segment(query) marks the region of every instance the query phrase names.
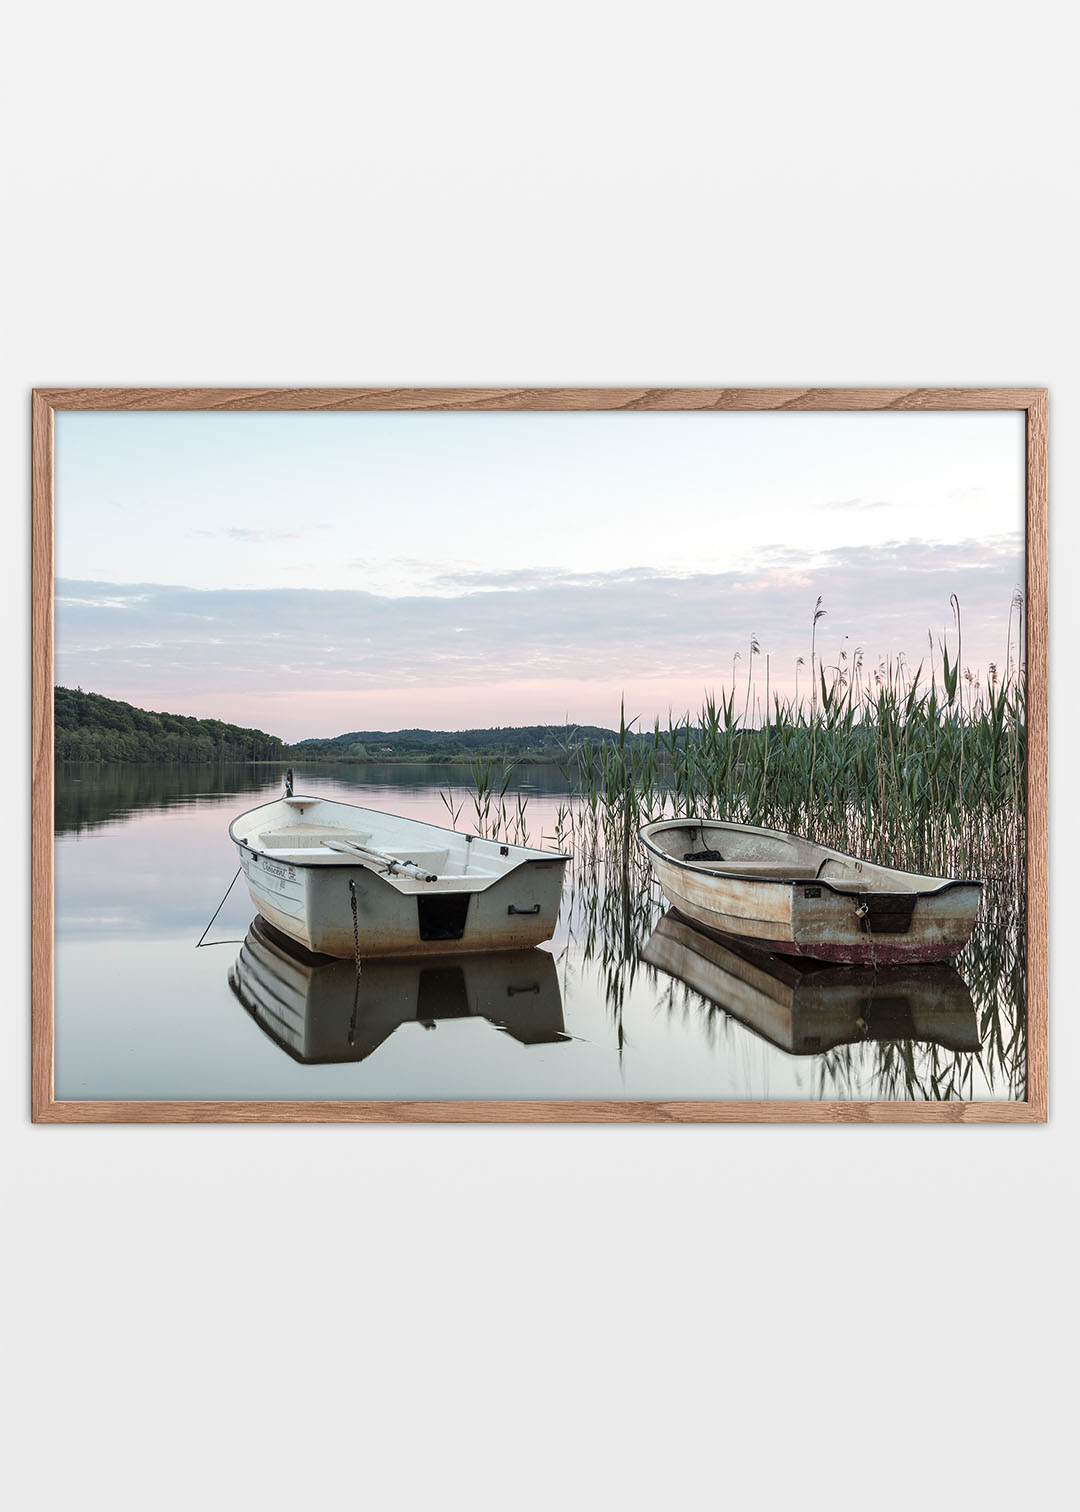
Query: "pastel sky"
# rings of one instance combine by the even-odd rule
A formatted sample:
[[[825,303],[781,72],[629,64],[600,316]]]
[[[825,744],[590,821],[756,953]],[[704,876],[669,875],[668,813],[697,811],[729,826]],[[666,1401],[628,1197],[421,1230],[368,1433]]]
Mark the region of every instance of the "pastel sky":
[[[60,412],[56,417],[56,680],[150,708],[222,718],[296,739],[360,729],[457,728],[539,722],[618,723],[620,699],[645,724],[699,708],[703,693],[738,681],[741,708],[753,635],[756,699],[764,700],[766,655],[772,692],[792,693],[797,656],[809,660],[810,623],[819,594],[827,613],[818,628],[818,649],[827,665],[861,647],[867,667],[900,653],[916,665],[951,627],[950,594],[963,606],[964,662],[978,672],[1005,659],[1011,599],[1023,584],[1024,442],[1019,413],[165,413]]]

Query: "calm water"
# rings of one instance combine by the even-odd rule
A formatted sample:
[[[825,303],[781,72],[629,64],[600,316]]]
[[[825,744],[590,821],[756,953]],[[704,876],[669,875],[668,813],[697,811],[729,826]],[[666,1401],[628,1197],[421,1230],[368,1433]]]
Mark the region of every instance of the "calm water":
[[[782,968],[774,973],[699,936],[668,916],[657,889],[571,865],[557,934],[541,951],[460,960],[447,966],[367,963],[358,993],[352,963],[299,967],[253,924],[255,910],[238,880],[200,950],[195,945],[238,867],[226,830],[234,814],[281,794],[280,772],[269,767],[65,767],[56,772],[56,1096],[60,1099],[767,1099],[1018,1098],[1024,1088],[1023,974],[1018,913],[1009,901],[991,896],[958,972],[937,968],[907,976]],[[464,790],[464,778],[429,766],[297,769],[295,788],[440,823],[449,822],[442,796],[448,776]],[[564,787],[553,768],[520,771],[533,844],[551,838]],[[468,796],[458,824],[469,829]]]

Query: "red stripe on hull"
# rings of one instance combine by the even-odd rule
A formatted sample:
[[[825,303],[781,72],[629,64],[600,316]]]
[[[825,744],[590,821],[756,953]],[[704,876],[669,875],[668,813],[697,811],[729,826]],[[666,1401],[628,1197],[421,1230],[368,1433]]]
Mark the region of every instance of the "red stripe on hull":
[[[905,944],[887,942],[879,937],[872,941],[834,944],[818,943],[809,946],[790,941],[740,937],[754,948],[765,951],[840,964],[852,964],[878,966],[941,962],[954,959],[963,948],[963,944],[940,942],[909,943]]]

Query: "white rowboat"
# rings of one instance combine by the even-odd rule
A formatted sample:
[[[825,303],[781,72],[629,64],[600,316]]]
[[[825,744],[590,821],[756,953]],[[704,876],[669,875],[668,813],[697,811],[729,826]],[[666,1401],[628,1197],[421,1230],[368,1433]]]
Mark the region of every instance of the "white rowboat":
[[[343,958],[361,957],[451,954],[526,949],[552,937],[558,917],[567,855],[462,834],[441,827],[327,799],[288,795],[239,815],[229,826],[252,901],[262,916],[292,940],[313,952]]]
[[[920,875],[871,863],[785,833],[752,826],[689,818],[646,823],[638,833],[667,902],[699,927],[742,939],[763,950],[833,962],[877,966],[950,960],[958,954],[969,939],[980,904],[982,882]]]

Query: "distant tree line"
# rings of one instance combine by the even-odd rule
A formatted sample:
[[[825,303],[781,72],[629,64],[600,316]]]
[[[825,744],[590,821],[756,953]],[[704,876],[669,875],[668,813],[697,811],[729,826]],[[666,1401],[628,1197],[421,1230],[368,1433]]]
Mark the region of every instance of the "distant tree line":
[[[287,748],[279,737],[215,720],[139,710],[127,703],[77,689],[55,688],[54,693],[55,727],[55,756],[57,760],[108,762],[194,762],[271,760],[281,757]]]
[[[449,762],[491,755],[538,762],[559,760],[583,739],[605,743],[618,739],[617,732],[592,726],[535,725],[527,726],[481,728],[447,732],[424,729],[393,731],[355,731],[332,738],[306,740],[289,748],[288,754],[296,759],[386,762],[401,761]],[[633,733],[626,737],[634,743],[646,737]]]
[[[486,757],[560,765],[583,747],[622,742],[630,748],[655,744],[654,731],[614,730],[588,725],[538,725],[477,728],[449,732],[419,728],[396,731],[353,731],[333,738],[309,739],[292,745],[266,732],[214,720],[140,710],[130,704],[78,689],[55,688],[55,756],[59,761],[200,763],[222,761],[288,761],[384,763],[402,762],[465,763]],[[675,731],[676,743],[688,738],[685,727]],[[740,738],[751,738],[755,732],[740,732]]]

